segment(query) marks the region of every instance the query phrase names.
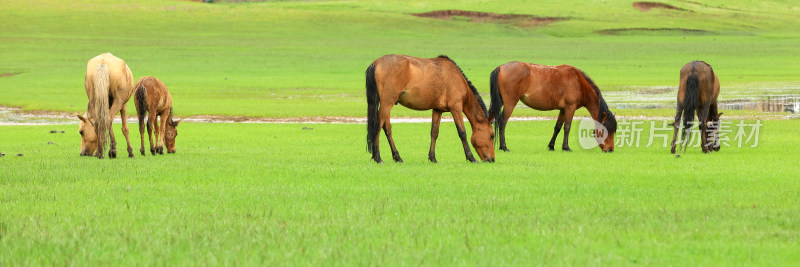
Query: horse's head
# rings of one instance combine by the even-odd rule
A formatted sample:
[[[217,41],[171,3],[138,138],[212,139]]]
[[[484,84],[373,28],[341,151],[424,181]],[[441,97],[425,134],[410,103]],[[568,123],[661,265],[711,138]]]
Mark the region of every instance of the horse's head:
[[[481,123],[475,122],[471,139],[472,144],[482,161],[487,162],[493,163],[495,161],[494,140],[495,136],[493,128],[489,119],[485,123]]]
[[[93,156],[98,147],[98,142],[96,134],[94,125],[92,121],[80,115],[76,115],[80,120],[79,129],[79,133],[81,136],[81,141],[80,156]]]
[[[607,133],[607,135],[605,139],[598,138],[599,147],[601,148],[603,152],[614,152],[614,136],[616,131],[617,125],[614,113],[613,115],[610,111],[604,111],[600,116],[600,123]],[[600,125],[596,125],[596,133],[598,134],[602,132],[603,130]]]
[[[168,153],[174,153],[176,152],[175,145],[175,139],[178,133],[176,128],[180,122],[182,120],[174,121],[172,120],[172,116],[167,121],[164,134],[165,136],[164,142]]]

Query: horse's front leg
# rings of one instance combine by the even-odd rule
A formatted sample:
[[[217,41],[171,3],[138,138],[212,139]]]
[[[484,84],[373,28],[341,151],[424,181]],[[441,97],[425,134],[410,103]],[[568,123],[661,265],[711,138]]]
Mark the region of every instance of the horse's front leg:
[[[572,150],[568,147],[569,134],[573,117],[576,107],[567,107],[566,109],[565,107],[564,120],[564,124],[563,126],[564,130],[564,134],[562,148],[563,151],[571,152]]]
[[[160,122],[159,127],[158,125],[156,129],[157,131],[157,153],[162,154],[163,156],[164,151],[163,147],[165,143],[164,141],[165,137],[165,133],[166,123],[168,116],[167,111],[160,115]]]
[[[429,161],[433,163],[437,163],[437,161],[435,157],[435,144],[438,137],[440,121],[441,120],[442,112],[437,112],[439,111],[434,110],[432,116],[432,122],[430,136],[431,134],[431,143],[429,151]]]
[[[467,160],[474,163],[478,163],[478,162],[473,155],[470,149],[469,145],[467,141],[466,131],[465,131],[463,119],[460,108],[455,109],[451,109],[451,113],[455,122],[457,129],[459,138],[461,139],[463,147]]]

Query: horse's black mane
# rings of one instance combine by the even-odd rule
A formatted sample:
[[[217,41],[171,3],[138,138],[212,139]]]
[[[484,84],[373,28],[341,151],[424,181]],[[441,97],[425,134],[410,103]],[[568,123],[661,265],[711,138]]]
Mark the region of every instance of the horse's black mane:
[[[599,115],[604,114],[604,113],[608,115],[608,119],[603,124],[610,133],[616,133],[617,123],[614,114],[610,110],[600,91],[598,87],[595,83],[586,73],[581,70],[581,73],[585,79],[593,89],[595,93],[596,93],[598,97],[599,107]]]
[[[487,109],[484,102],[482,98],[477,90],[471,82],[466,76],[463,72],[463,70],[451,59],[448,56],[444,55],[439,55],[438,58],[441,58],[446,59],[453,63],[459,70],[466,81],[467,81],[468,85],[476,99],[481,109],[486,117],[488,118],[488,114]]]

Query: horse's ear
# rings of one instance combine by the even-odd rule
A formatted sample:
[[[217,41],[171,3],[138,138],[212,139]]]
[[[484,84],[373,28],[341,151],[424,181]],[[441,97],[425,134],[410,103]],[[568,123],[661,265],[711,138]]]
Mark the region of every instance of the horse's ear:
[[[490,125],[494,123],[495,116],[493,115],[495,114],[490,114],[488,117],[488,119],[490,123]]]
[[[601,121],[600,122],[601,124],[605,124],[608,119],[609,115],[609,113],[605,111],[603,113],[604,116],[601,117]]]
[[[177,120],[179,121],[173,121],[172,123],[174,127],[177,127],[178,125],[182,120],[182,119]]]
[[[84,117],[80,115],[76,115],[79,119],[85,123],[86,123],[92,126],[93,128],[94,126],[94,125],[91,121]]]
[[[718,113],[716,117],[717,120],[721,119],[720,118],[723,114],[724,113]]]

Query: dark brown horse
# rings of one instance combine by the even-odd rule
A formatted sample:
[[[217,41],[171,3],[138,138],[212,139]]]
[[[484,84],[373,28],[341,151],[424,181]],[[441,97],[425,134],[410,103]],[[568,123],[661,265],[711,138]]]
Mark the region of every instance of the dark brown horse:
[[[549,66],[518,62],[509,62],[496,68],[490,76],[491,98],[490,116],[494,117],[496,130],[499,134],[500,150],[508,151],[505,140],[505,127],[518,101],[536,110],[560,110],[559,115],[548,148],[554,150],[555,140],[563,125],[564,131],[562,150],[571,151],[568,145],[568,138],[574,113],[578,108],[585,107],[595,121],[600,122],[596,127],[595,133],[600,134],[605,129],[607,135],[604,140],[598,139],[599,146],[605,152],[614,152],[614,135],[616,131],[616,120],[603,98],[599,89],[589,76],[577,68],[568,65],[554,66]]]
[[[673,139],[671,146],[671,153],[675,155],[676,149],[676,141],[680,121],[682,116],[685,130],[681,133],[683,141],[681,145],[684,150],[690,136],[695,113],[696,111],[700,130],[702,145],[702,152],[707,153],[713,151],[719,151],[720,146],[718,133],[719,127],[719,119],[722,113],[718,113],[717,99],[719,94],[720,87],[718,78],[710,65],[702,61],[693,61],[684,65],[680,71],[680,77],[679,88],[677,98],[677,111],[675,117]]]
[[[141,146],[140,151],[142,155],[145,155],[144,142],[144,127],[145,121],[144,116],[149,113],[146,123],[146,126],[150,143],[150,151],[154,156],[156,153],[163,154],[164,146],[167,146],[167,153],[175,153],[175,139],[177,135],[177,127],[180,121],[173,121],[172,97],[163,82],[152,76],[147,76],[139,79],[135,86],[136,90],[134,101],[137,111],[139,123],[139,130],[141,138]],[[155,135],[156,143],[154,149],[153,138],[153,132],[151,128],[155,128]],[[158,120],[160,116],[160,125]]]
[[[445,56],[429,59],[400,55],[386,55],[374,61],[366,71],[366,95],[368,104],[367,141],[367,150],[372,153],[372,159],[381,164],[382,162],[379,151],[379,133],[382,128],[391,147],[393,159],[397,162],[403,162],[395,146],[391,133],[390,112],[393,106],[398,103],[415,110],[433,110],[431,133],[431,143],[429,151],[429,160],[435,163],[435,144],[438,136],[440,120],[443,112],[451,112],[468,161],[477,162],[467,142],[462,113],[469,120],[472,131],[471,142],[479,156],[484,162],[494,162],[494,134],[491,124],[491,119],[487,117],[485,105],[477,91],[458,66],[449,58]]]

